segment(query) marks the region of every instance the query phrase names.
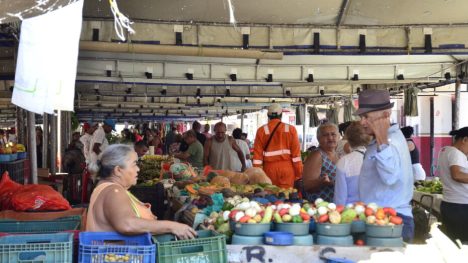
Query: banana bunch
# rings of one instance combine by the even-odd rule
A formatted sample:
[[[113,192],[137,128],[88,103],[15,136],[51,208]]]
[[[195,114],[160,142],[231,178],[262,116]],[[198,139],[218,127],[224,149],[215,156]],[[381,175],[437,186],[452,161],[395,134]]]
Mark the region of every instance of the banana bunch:
[[[166,161],[170,158],[169,157],[168,155],[144,155],[142,158],[142,160],[147,161]]]
[[[25,152],[26,150],[24,145],[22,144],[16,144],[16,148],[17,152]]]

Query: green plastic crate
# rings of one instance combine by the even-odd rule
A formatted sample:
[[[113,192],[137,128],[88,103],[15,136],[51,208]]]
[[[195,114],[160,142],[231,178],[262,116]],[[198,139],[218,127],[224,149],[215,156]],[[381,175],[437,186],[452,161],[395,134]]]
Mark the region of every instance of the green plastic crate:
[[[174,235],[165,235],[153,236],[153,240],[157,247],[157,263],[164,263],[189,262],[220,263],[227,262],[227,255],[225,235],[217,233],[213,231],[205,230],[197,231],[198,235],[198,239],[188,240],[175,240]]]
[[[5,263],[27,263],[72,262],[73,242],[73,234],[69,233],[57,233],[53,234],[35,234],[13,235],[2,237],[0,237],[0,262]]]

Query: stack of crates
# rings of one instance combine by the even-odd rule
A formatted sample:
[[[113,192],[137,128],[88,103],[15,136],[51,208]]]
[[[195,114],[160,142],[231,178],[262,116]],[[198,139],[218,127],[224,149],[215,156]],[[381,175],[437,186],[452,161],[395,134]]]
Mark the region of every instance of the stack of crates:
[[[14,181],[21,184],[25,184],[25,177],[28,181],[30,175],[25,173],[26,160],[17,160],[10,162],[0,163],[0,174],[2,174],[6,171],[8,171],[10,178]]]
[[[72,253],[78,248],[78,235],[81,223],[81,216],[72,216],[51,220],[22,221],[6,220],[0,221],[0,262],[23,262],[22,260],[29,262],[51,262],[71,262],[74,258],[76,262],[77,254]],[[34,244],[28,244],[34,242]]]

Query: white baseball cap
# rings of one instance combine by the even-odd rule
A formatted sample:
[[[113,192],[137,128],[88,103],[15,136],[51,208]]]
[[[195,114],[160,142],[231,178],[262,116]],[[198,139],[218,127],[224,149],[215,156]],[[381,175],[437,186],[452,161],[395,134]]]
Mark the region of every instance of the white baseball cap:
[[[278,115],[282,114],[282,110],[283,110],[281,105],[277,103],[275,103],[271,104],[268,108],[268,113],[266,114],[271,115],[275,114]]]

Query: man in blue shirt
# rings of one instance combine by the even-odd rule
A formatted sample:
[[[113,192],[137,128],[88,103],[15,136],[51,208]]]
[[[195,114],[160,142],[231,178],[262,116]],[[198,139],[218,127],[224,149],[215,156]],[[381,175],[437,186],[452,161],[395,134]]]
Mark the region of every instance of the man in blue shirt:
[[[382,207],[392,207],[396,209],[398,216],[402,217],[403,221],[403,232],[402,237],[407,242],[411,242],[414,235],[414,224],[410,202],[413,195],[413,176],[411,160],[405,139],[397,124],[390,124],[391,109],[394,103],[390,103],[390,96],[388,91],[384,90],[364,90],[359,95],[359,108],[355,114],[361,117],[361,123],[364,127],[366,133],[374,137],[367,147],[359,179],[359,192],[361,201],[368,203],[373,202]]]

